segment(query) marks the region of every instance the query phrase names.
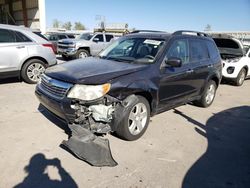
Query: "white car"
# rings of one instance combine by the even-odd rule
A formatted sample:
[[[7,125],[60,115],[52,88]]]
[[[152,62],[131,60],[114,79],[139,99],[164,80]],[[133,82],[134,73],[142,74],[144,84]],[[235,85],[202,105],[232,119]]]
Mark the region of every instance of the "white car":
[[[30,29],[25,27],[0,24],[0,79],[10,77],[17,77],[21,78],[28,83],[37,83],[39,80],[41,75],[45,70],[49,66],[55,65],[57,62],[55,54],[55,50],[52,44],[36,32],[34,32]]]
[[[246,78],[250,77],[250,49],[246,48],[244,48],[240,40],[239,40],[228,35],[217,34],[212,36],[220,52],[222,60],[223,60],[223,68],[222,73],[224,81],[225,80],[229,80],[233,81],[235,85],[240,86],[241,86]]]

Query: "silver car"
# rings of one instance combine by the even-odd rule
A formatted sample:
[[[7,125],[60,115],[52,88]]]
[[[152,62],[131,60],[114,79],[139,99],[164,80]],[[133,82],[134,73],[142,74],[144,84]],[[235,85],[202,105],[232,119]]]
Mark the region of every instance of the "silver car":
[[[0,79],[8,77],[14,77],[18,76],[28,83],[35,83],[39,81],[41,74],[45,71],[46,67],[57,64],[57,62],[55,54],[55,50],[52,44],[34,32],[30,29],[25,27],[0,24]]]

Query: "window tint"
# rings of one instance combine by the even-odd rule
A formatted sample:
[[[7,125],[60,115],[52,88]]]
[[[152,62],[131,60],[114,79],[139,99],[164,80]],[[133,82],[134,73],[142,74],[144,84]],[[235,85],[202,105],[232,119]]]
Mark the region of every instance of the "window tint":
[[[103,36],[102,34],[99,34],[97,35],[93,38],[98,38],[99,40],[99,42],[103,42],[104,41]]]
[[[113,37],[113,35],[105,35],[106,39],[106,42],[110,42],[110,41]]]
[[[42,32],[33,32],[33,33],[46,40],[48,40],[45,36],[40,33]]]
[[[167,57],[168,59],[172,57],[176,58],[180,58],[181,59],[183,64],[187,64],[189,61],[189,52],[188,43],[186,39],[180,39],[175,41],[173,41],[175,42],[171,45],[167,54]]]
[[[50,41],[57,41],[58,40],[58,36],[56,35],[51,35],[49,38]]]
[[[76,37],[73,35],[68,35],[67,34],[68,38],[74,39]]]
[[[208,48],[209,54],[211,58],[214,58],[218,56],[218,51],[216,46],[213,42],[209,41],[206,41],[207,46]]]
[[[190,43],[191,57],[191,61],[198,61],[205,60],[209,58],[207,47],[206,48],[205,42],[204,42],[200,40],[191,40]]]
[[[230,39],[229,39],[213,38],[216,44],[219,48],[231,48],[238,49],[239,47],[239,45],[234,40]]]
[[[19,32],[15,31],[14,33],[16,34],[16,42],[32,42],[32,40],[27,37],[23,34]]]
[[[13,32],[10,31],[5,29],[0,29],[0,43],[11,43],[16,42],[16,38]]]
[[[65,39],[68,38],[64,35],[58,35],[59,39]]]

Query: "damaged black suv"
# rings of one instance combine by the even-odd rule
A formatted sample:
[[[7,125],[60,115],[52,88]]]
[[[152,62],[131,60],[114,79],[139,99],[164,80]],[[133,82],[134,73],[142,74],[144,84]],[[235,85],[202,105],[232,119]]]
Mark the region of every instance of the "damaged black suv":
[[[93,57],[71,61],[48,68],[36,88],[36,94],[39,99],[41,104],[53,113],[67,121],[68,124],[76,124],[97,133],[116,132],[119,137],[128,140],[135,140],[142,136],[147,128],[150,116],[157,114],[186,103],[191,102],[203,107],[207,107],[211,105],[213,101],[222,76],[221,75],[222,67],[220,55],[214,41],[205,33],[190,31],[178,31],[172,34],[161,32],[140,32],[138,31],[120,38],[115,41],[108,47],[100,53],[98,57]]]

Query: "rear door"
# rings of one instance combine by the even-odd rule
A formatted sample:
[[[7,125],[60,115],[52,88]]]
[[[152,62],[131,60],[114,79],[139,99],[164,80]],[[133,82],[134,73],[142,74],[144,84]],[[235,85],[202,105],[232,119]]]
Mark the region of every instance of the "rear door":
[[[167,65],[167,67],[161,68],[161,71],[159,87],[159,111],[184,102],[194,93],[196,89],[193,83],[195,79],[193,72],[193,67],[191,63],[190,58],[188,39],[182,38],[184,39],[175,39],[170,46],[166,54],[166,59],[173,57],[182,59],[182,67],[171,67]],[[162,63],[165,64],[165,62]]]
[[[19,32],[5,29],[0,29],[0,55],[1,53],[0,62],[0,72],[4,72],[15,71],[20,67],[20,64],[24,58],[28,56],[28,51],[26,45],[26,43],[30,43],[32,41],[31,40]]]
[[[203,88],[205,87],[207,78],[208,78],[209,72],[213,67],[213,65],[209,57],[208,46],[207,48],[206,42],[205,40],[197,39],[189,39],[190,58],[190,62],[192,63],[192,67],[194,79],[193,78],[192,84],[191,82],[193,88],[195,88],[195,92],[193,96],[198,95],[199,95]]]

